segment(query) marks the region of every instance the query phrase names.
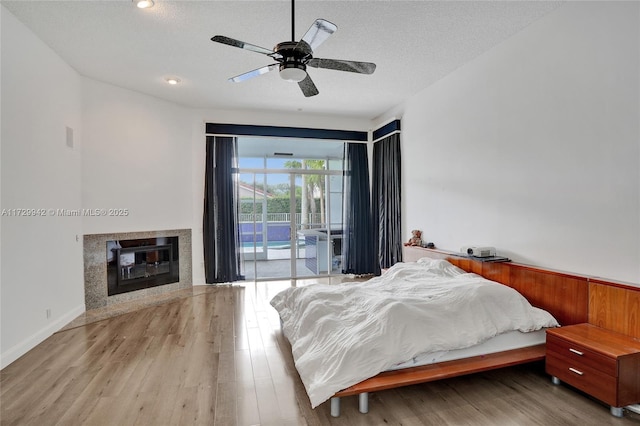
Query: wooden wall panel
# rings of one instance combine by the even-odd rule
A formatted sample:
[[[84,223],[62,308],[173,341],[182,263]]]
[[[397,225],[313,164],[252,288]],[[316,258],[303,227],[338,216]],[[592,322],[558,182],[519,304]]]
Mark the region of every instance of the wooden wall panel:
[[[550,312],[558,321],[562,325],[567,325],[588,322],[588,280],[584,277],[574,276],[556,272],[523,267],[512,263],[510,278],[510,285],[524,295],[532,305],[542,308]]]
[[[589,285],[590,290],[589,305],[589,317],[588,322],[594,325],[611,330],[634,337],[640,338],[640,287],[622,286],[615,283],[611,283],[601,280],[593,279]]]
[[[508,262],[484,262],[456,255],[445,251],[406,246],[404,251],[406,261],[414,261],[422,257],[443,258],[466,271],[476,273],[486,278],[512,287],[521,293],[533,305],[548,311],[563,325],[582,323],[588,321],[589,297],[589,287],[587,277],[544,269]]]
[[[511,281],[511,265],[507,263],[501,262],[494,263],[490,262],[477,262],[482,264],[482,271],[481,275],[486,278],[506,285],[510,285]]]
[[[472,272],[474,273],[481,274],[481,266],[476,265],[477,262],[473,262],[471,259],[460,257],[450,256],[446,258],[449,262],[468,272]]]
[[[483,262],[447,251],[417,247],[405,247],[405,261],[414,261],[422,257],[445,259],[468,272],[474,272],[488,279],[513,287],[526,297],[533,305],[549,311],[563,325],[567,325],[585,322],[640,339],[640,287],[619,282],[581,275],[545,269],[509,262]]]

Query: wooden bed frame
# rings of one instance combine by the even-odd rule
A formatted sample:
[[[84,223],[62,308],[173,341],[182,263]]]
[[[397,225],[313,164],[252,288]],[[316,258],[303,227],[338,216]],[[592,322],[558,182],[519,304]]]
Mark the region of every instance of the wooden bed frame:
[[[589,323],[635,337],[640,338],[640,287],[624,283],[603,280],[598,278],[545,269],[509,262],[483,262],[459,254],[433,249],[406,246],[404,250],[404,262],[411,262],[423,257],[444,259],[466,271],[475,273],[516,289],[533,305],[548,311],[563,325]],[[393,371],[384,372],[336,393],[331,399],[331,415],[337,417],[340,413],[340,397],[359,395],[359,412],[368,413],[368,393],[377,391],[438,380],[531,362],[543,360],[545,356],[545,344],[535,346]]]

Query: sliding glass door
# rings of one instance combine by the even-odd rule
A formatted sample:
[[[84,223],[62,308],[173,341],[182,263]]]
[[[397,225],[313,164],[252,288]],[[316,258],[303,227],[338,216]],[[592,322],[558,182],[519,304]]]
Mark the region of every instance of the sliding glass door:
[[[243,250],[245,278],[262,280],[309,277],[341,273],[342,214],[342,142],[295,141],[293,147],[303,154],[297,155],[279,148],[278,140],[263,138],[239,138],[239,177],[240,211],[239,224]],[[255,155],[261,151],[265,153],[260,157]]]

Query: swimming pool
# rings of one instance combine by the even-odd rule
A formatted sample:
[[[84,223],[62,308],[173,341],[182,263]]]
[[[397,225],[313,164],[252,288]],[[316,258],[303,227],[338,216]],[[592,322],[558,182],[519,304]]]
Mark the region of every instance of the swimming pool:
[[[273,249],[289,249],[291,246],[290,241],[267,241],[267,247]],[[243,242],[242,244],[243,248],[252,248],[254,244],[253,242]],[[259,241],[255,243],[256,247],[263,248],[263,242]],[[301,246],[305,244],[303,243],[298,245]]]

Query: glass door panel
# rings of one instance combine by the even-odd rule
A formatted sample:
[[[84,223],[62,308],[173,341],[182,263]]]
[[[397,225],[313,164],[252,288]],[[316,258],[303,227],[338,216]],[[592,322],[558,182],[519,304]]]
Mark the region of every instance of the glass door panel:
[[[343,176],[341,172],[340,174],[332,175],[327,176],[328,183],[327,188],[327,197],[328,213],[327,222],[329,223],[332,245],[331,274],[341,274],[343,259],[342,255],[343,217]]]
[[[265,201],[261,194],[260,188],[264,187],[264,175],[253,173],[241,173],[239,176],[239,187],[240,209],[238,222],[240,237],[240,243],[242,247],[242,255],[243,267],[245,274],[245,279],[251,280],[255,279],[257,262],[265,259],[267,254],[263,244],[263,211],[265,211]]]
[[[342,208],[342,198],[334,196],[331,185],[338,185],[334,178],[341,179],[341,176],[330,176],[323,173],[319,174],[308,173],[296,175],[296,182],[300,182],[300,224],[298,228],[298,246],[304,246],[304,269],[298,271],[298,276],[305,276],[324,275],[341,272],[342,234],[341,212]],[[338,190],[341,191],[341,186],[337,186]],[[336,219],[332,218],[335,213]]]
[[[291,257],[292,247],[291,242],[290,181],[289,174],[263,173],[241,173],[240,178],[240,190],[241,210],[239,223],[244,256],[245,278],[249,279],[288,278],[292,276]]]
[[[265,173],[265,189],[266,211],[263,220],[263,234],[264,248],[267,254],[264,261],[258,263],[257,273],[259,278],[288,278],[292,276],[291,263],[291,247],[290,178],[289,174],[283,173]]]

